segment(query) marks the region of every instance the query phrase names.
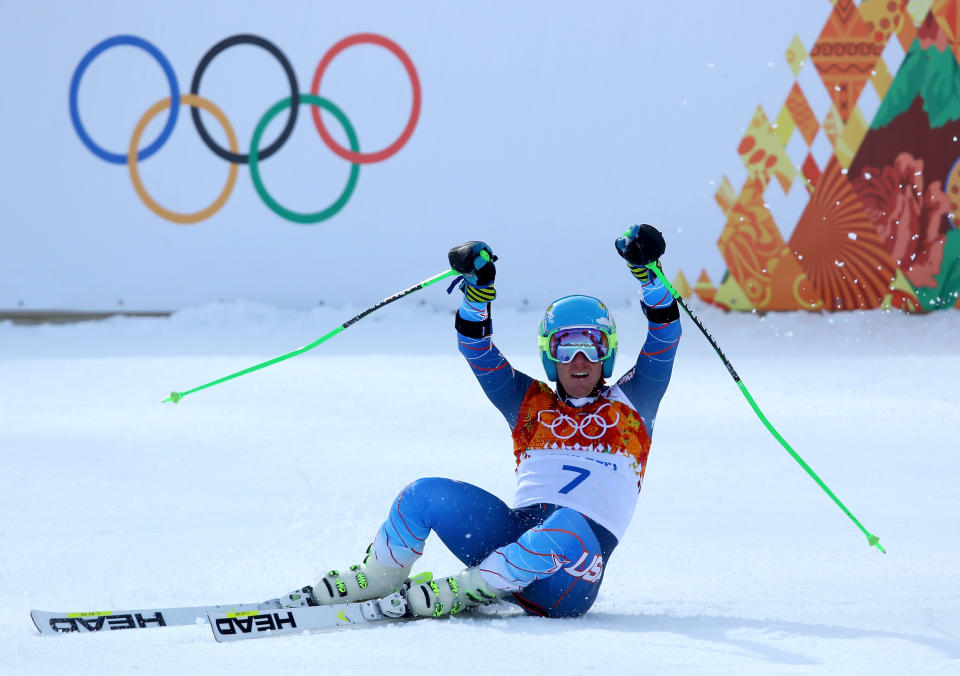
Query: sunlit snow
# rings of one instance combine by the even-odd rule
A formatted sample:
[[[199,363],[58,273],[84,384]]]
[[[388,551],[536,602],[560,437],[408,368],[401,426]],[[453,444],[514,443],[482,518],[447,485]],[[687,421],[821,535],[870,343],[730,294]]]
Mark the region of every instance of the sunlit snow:
[[[0,671],[12,673],[237,673],[255,670],[303,673],[663,673],[956,673],[960,651],[958,406],[960,312],[912,316],[883,313],[728,315],[707,308],[700,314],[773,424],[889,552],[881,555],[764,429],[701,334],[687,320],[673,380],[660,410],[646,479],[632,526],[609,562],[597,604],[583,619],[559,621],[524,617],[509,605],[493,615],[218,645],[206,626],[40,638],[29,619],[29,609],[78,610],[259,601],[314,581],[321,572],[357,562],[396,493],[411,479],[437,474],[475,483],[509,500],[514,483],[509,432],[456,351],[451,310],[456,301],[432,290],[379,311],[310,353],[166,405],[160,399],[311,342],[361,309],[325,307],[306,312],[245,303],[206,306],[161,319],[123,319],[67,325],[18,326],[0,322],[0,441],[5,465],[0,484],[0,629],[4,634]],[[496,340],[518,369],[540,375],[535,336],[538,313],[494,309]],[[615,310],[622,340],[617,373],[625,371],[643,339],[643,318],[637,306]],[[459,564],[433,538],[419,568],[450,574]]]

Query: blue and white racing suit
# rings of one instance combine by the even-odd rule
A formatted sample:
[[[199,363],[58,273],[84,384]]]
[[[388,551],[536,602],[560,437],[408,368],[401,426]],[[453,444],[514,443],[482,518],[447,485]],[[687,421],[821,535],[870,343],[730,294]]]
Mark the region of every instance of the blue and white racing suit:
[[[648,336],[634,366],[613,385],[603,385],[595,395],[579,399],[564,398],[544,383],[514,369],[491,341],[489,306],[472,305],[465,297],[457,322],[459,347],[488,398],[501,411],[511,430],[517,467],[517,486],[512,509],[495,496],[471,484],[442,478],[422,478],[402,489],[375,540],[372,554],[384,565],[410,566],[422,553],[424,543],[431,529],[466,566],[480,566],[484,579],[530,613],[551,617],[580,616],[593,605],[610,555],[624,533],[634,511],[644,475],[656,413],[670,378],[681,330],[676,302],[656,278],[643,284],[643,307],[648,319]]]

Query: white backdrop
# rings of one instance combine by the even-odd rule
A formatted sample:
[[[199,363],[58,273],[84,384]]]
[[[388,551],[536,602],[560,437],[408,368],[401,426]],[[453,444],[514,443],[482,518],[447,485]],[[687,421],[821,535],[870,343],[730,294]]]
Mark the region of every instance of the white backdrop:
[[[758,103],[774,118],[794,80],[783,55],[795,33],[809,49],[829,15],[829,2],[763,1],[671,3],[630,2],[334,3],[295,0],[186,2],[2,0],[0,10],[0,115],[4,160],[0,166],[0,309],[167,310],[238,297],[292,307],[345,302],[367,304],[446,268],[447,248],[466,239],[485,239],[501,257],[498,288],[503,303],[541,305],[571,291],[594,293],[618,304],[634,290],[611,246],[616,235],[634,221],[657,224],[667,236],[669,273],[681,266],[693,278],[704,266],[716,281],[725,268],[715,244],[725,221],[713,197],[724,173],[739,187],[744,175],[736,147]],[[315,225],[296,225],[272,213],[257,195],[245,164],[227,204],[212,217],[193,226],[176,225],[152,213],[136,195],[126,166],[107,163],[86,149],[71,124],[68,96],[71,77],[86,52],[110,35],[131,34],[150,41],[170,60],[182,92],[188,92],[197,63],[211,46],[234,33],[253,33],[274,42],[291,62],[302,92],[308,92],[319,59],[336,41],[357,32],[381,33],[400,44],[415,63],[423,91],[421,116],[410,141],[392,159],[361,167],[356,190],[340,214]],[[360,44],[339,54],[325,75],[321,92],[348,115],[366,152],[385,147],[401,132],[413,99],[409,80],[399,61],[382,48]],[[109,151],[125,153],[134,126],[149,106],[170,94],[162,69],[146,52],[128,46],[105,51],[86,69],[77,98],[81,119],[93,139]],[[244,153],[262,113],[290,92],[281,67],[265,50],[239,45],[216,56],[203,76],[200,94],[217,104],[231,121]],[[351,166],[323,145],[303,104],[293,134],[278,153],[260,164],[266,186],[279,202],[298,211],[317,211],[337,199]],[[171,137],[155,155],[139,164],[144,183],[157,202],[175,211],[194,211],[214,201],[230,167],[203,144],[184,106]],[[167,118],[162,112],[147,129],[141,147],[155,139]],[[282,112],[264,134],[270,144],[287,117]],[[219,125],[204,113],[207,128],[224,144]]]

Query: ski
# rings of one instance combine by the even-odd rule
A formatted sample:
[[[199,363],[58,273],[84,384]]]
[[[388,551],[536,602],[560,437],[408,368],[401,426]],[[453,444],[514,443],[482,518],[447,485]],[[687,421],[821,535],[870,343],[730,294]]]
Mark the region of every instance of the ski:
[[[134,610],[68,611],[63,612],[31,610],[31,619],[40,633],[46,635],[181,626],[210,623],[218,641],[236,640],[250,637],[291,633],[398,618],[406,611],[406,601],[399,592],[387,597],[368,601],[324,606],[308,606],[293,608],[279,608],[270,603],[256,603],[138,609]]]
[[[215,639],[219,642],[225,642],[280,635],[299,634],[303,632],[374,623],[404,621],[407,608],[406,600],[402,592],[398,591],[382,598],[359,602],[330,605],[263,609],[211,609],[206,614]]]
[[[48,635],[77,632],[84,633],[129,629],[143,629],[170,626],[179,626],[206,623],[207,613],[230,612],[251,612],[263,607],[262,603],[232,604],[186,607],[153,608],[133,610],[116,610],[57,612],[32,610],[30,614],[35,625],[41,634]]]

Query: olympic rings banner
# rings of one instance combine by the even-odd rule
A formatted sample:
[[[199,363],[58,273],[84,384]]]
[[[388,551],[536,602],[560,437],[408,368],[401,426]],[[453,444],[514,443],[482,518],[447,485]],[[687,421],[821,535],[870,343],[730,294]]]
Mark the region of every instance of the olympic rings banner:
[[[0,168],[0,311],[170,311],[239,300],[288,307],[366,305],[444,266],[450,245],[484,238],[500,256],[499,307],[538,308],[564,293],[589,293],[622,308],[636,293],[609,242],[631,222],[653,222],[666,237],[665,270],[704,271],[726,287],[715,289],[718,306],[756,291],[741,271],[770,272],[781,251],[762,248],[772,240],[789,242],[806,205],[830,205],[807,193],[817,174],[787,190],[787,168],[749,194],[755,173],[782,142],[793,166],[810,154],[825,177],[830,153],[853,149],[849,135],[864,128],[857,112],[847,120],[830,112],[834,82],[821,79],[812,52],[784,51],[794,34],[811,51],[831,9],[855,19],[849,2],[745,0],[681,5],[621,0],[590,4],[566,0],[507,3],[394,2],[324,3],[296,0],[273,3],[173,0],[146,2],[35,0],[0,3],[0,105],[6,160]],[[741,157],[736,151],[759,104],[775,129]],[[956,268],[942,263],[925,283],[925,294],[956,290]],[[794,79],[819,123],[801,117],[796,94],[778,119]],[[845,252],[868,242],[861,229],[833,233]],[[953,180],[946,182],[925,153],[925,187],[937,180],[952,201]],[[779,239],[749,237],[762,228],[765,205],[780,228]],[[896,44],[908,45],[906,26],[877,63],[893,71]],[[927,136],[948,152],[957,147],[945,125]],[[869,119],[863,96],[879,101],[880,72],[856,103]],[[948,233],[942,261],[952,260],[960,241]],[[829,246],[803,260],[834,265]],[[935,18],[954,45],[948,13],[937,9]],[[800,277],[793,263],[775,270],[787,282]],[[873,158],[863,166],[888,168],[895,156]],[[915,204],[932,217],[944,200]],[[726,220],[736,236],[716,245]],[[426,293],[421,300],[438,307],[449,301]],[[792,289],[775,281],[773,299]],[[864,16],[875,0],[853,3]],[[849,260],[828,279],[851,272]],[[901,227],[895,241],[914,243]],[[797,53],[807,64],[794,76]],[[899,137],[899,121],[883,133]],[[841,42],[826,40],[816,53]]]
[[[301,93],[294,69],[285,55],[275,44],[260,36],[249,34],[232,35],[215,44],[201,58],[193,74],[189,94],[181,93],[179,83],[170,61],[159,48],[143,38],[132,35],[115,35],[95,45],[81,58],[70,81],[69,106],[72,124],[81,141],[94,155],[107,162],[127,165],[133,188],[142,201],[152,212],[169,221],[184,225],[194,224],[209,218],[224,206],[235,186],[239,164],[248,164],[254,188],[265,205],[276,214],[297,224],[310,225],[330,219],[344,208],[356,188],[360,166],[384,161],[399,152],[412,136],[420,116],[421,88],[418,73],[408,54],[393,40],[375,33],[358,33],[341,39],[323,55],[314,73],[309,93]],[[336,104],[320,95],[322,79],[333,59],[350,46],[368,44],[384,47],[401,62],[410,80],[413,96],[409,118],[399,137],[385,148],[371,152],[361,152],[357,134],[348,118]],[[107,50],[122,45],[139,48],[155,59],[162,69],[169,86],[169,96],[158,101],[145,112],[137,123],[125,154],[108,151],[99,145],[86,131],[79,112],[78,99],[84,73],[95,59]],[[288,140],[296,124],[300,104],[310,105],[313,124],[327,148],[351,164],[346,187],[333,203],[317,211],[306,213],[294,211],[280,204],[265,188],[260,171],[260,163],[277,153]],[[192,122],[204,144],[216,155],[230,164],[227,180],[220,194],[205,208],[189,213],[176,212],[160,204],[150,195],[140,176],[139,165],[159,151],[170,137],[179,118],[181,105],[190,106]],[[200,95],[201,80],[213,59],[228,49],[238,45],[252,45],[267,51],[280,63],[289,84],[290,96],[280,100],[264,112],[255,128],[246,153],[242,153],[232,126],[224,112],[213,102]],[[212,114],[227,135],[229,149],[218,145],[206,128],[199,113],[200,108]],[[321,109],[331,113],[344,130],[349,141],[349,149],[340,145],[325,127],[320,113]],[[260,148],[263,134],[270,122],[286,110],[286,122],[278,138],[264,149]],[[168,110],[167,119],[158,137],[141,149],[141,138],[148,124],[161,113]]]

